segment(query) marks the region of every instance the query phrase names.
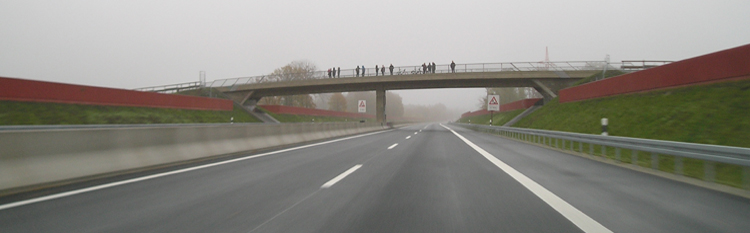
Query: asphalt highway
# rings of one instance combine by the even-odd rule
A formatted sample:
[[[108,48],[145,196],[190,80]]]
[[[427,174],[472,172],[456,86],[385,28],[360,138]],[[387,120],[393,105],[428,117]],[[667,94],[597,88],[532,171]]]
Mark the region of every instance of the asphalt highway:
[[[412,126],[244,156],[225,161],[132,178],[23,201],[0,201],[0,232],[609,232],[747,232],[750,227],[750,200],[555,151],[464,129],[455,125],[433,123]]]

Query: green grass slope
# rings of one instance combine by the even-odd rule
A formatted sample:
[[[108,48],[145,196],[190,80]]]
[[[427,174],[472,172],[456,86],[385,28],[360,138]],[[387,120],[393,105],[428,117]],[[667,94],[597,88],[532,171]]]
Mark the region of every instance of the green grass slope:
[[[617,96],[569,103],[560,103],[555,100],[516,123],[513,127],[518,127],[592,134],[601,134],[600,118],[609,118],[609,135],[673,141],[743,147],[750,147],[750,84],[750,80],[738,81],[687,87]],[[717,183],[742,188],[742,167],[728,164],[716,164],[715,179]],[[704,180],[704,161],[693,159],[683,158],[683,175]],[[657,155],[659,163],[658,170],[675,173],[676,157],[668,155]],[[644,167],[650,167],[651,155],[641,152],[637,156],[637,164]],[[607,154],[601,155],[612,159],[616,158],[613,150],[607,150]],[[621,161],[627,163],[632,162],[629,156],[622,156]],[[622,150],[622,155],[630,155],[632,151]],[[597,154],[601,147],[595,146],[594,150]],[[588,145],[584,145],[584,151],[588,151]]]
[[[516,123],[514,127],[519,127],[596,134],[601,133],[600,118],[609,118],[609,135],[676,141],[744,147],[750,147],[750,86],[750,79],[745,81],[729,82],[633,94],[568,103],[559,103],[555,100]]]
[[[257,108],[261,110],[270,115],[274,118],[280,122],[284,123],[307,122],[341,122],[352,121],[359,122],[360,120],[364,120],[370,122],[374,122],[374,119],[361,119],[357,118],[335,117],[321,116],[301,115],[283,114],[279,114],[273,113],[262,108],[261,106]],[[218,98],[229,99],[227,96],[214,89],[213,90],[205,89],[201,89],[199,90],[191,90],[179,92],[178,94],[185,95],[199,96],[208,97]]]
[[[213,111],[134,107],[105,106],[70,104],[25,102],[5,101],[0,101],[0,125],[61,125],[84,124],[146,124],[169,123],[220,123],[229,122],[230,117],[234,117],[234,122],[257,122],[259,121],[236,106],[233,111]]]
[[[462,118],[458,120],[461,123],[467,123],[476,124],[489,125],[491,114],[493,120],[491,125],[501,126],[508,122],[518,115],[522,113],[526,109],[520,109],[518,110],[508,111],[506,112],[475,116],[467,117]]]

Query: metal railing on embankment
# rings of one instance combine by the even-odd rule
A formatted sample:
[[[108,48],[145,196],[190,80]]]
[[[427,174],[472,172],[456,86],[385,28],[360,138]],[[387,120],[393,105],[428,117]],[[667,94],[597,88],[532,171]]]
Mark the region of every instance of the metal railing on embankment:
[[[203,87],[201,83],[202,82],[188,82],[186,83],[172,84],[166,85],[147,87],[134,89],[134,90],[139,91],[149,92],[166,93],[176,93],[182,91],[198,89]]]
[[[612,159],[617,162],[630,163],[636,166],[646,167],[682,176],[686,176],[703,180],[709,182],[739,187],[745,190],[750,190],[750,148],[745,148],[713,145],[667,141],[635,138],[574,133],[554,131],[468,124],[454,123],[459,126],[478,131],[496,134],[506,137],[530,143],[538,144],[562,150]]]

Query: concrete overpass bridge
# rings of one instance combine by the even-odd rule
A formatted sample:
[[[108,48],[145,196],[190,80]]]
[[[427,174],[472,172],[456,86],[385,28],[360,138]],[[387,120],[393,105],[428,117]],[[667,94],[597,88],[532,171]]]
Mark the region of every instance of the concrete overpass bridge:
[[[326,71],[321,71],[293,74],[269,75],[223,79],[206,82],[202,77],[202,81],[140,88],[134,90],[164,93],[171,93],[207,87],[220,91],[237,103],[245,107],[249,110],[253,110],[258,101],[265,96],[275,96],[340,92],[376,91],[376,115],[379,122],[385,122],[385,91],[392,90],[442,88],[526,87],[534,88],[544,97],[545,103],[556,97],[558,91],[570,86],[577,81],[607,69],[614,69],[630,72],[645,69],[646,66],[636,66],[631,62],[612,63],[603,61],[569,61],[567,62],[521,62],[457,64],[453,71],[448,64],[437,65],[435,71],[425,73],[422,66],[407,66],[395,67],[392,73],[387,67],[384,75],[380,70],[376,73],[374,67],[368,67],[364,70],[344,69],[331,74]],[[637,61],[645,63],[649,61]]]
[[[205,85],[224,93],[240,105],[251,108],[262,98],[266,96],[275,96],[341,92],[376,91],[376,117],[379,122],[385,122],[385,91],[390,90],[441,88],[473,88],[496,87],[530,87],[535,89],[543,96],[546,102],[557,96],[557,92],[561,89],[569,87],[578,80],[601,72],[606,63],[599,61],[592,62],[543,62],[461,64],[456,66],[455,73],[451,71],[449,65],[436,66],[435,72],[423,73],[422,67],[412,66],[395,68],[392,76],[387,68],[385,75],[375,73],[373,67],[358,75],[354,70],[343,70],[334,77],[329,78],[327,70],[302,74],[293,74],[285,79],[298,79],[286,82],[284,77],[274,75],[217,80]]]

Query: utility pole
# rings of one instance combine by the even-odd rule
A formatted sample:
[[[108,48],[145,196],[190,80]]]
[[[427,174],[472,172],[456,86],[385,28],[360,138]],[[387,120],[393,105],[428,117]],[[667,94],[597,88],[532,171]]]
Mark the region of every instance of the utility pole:
[[[603,70],[602,76],[601,79],[604,79],[605,78],[605,74],[609,65],[610,61],[610,55],[608,54],[606,54],[605,59],[605,64]]]

